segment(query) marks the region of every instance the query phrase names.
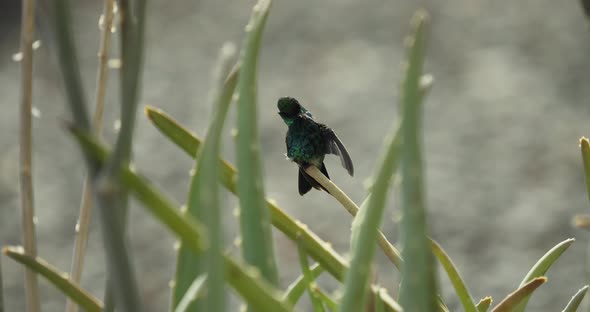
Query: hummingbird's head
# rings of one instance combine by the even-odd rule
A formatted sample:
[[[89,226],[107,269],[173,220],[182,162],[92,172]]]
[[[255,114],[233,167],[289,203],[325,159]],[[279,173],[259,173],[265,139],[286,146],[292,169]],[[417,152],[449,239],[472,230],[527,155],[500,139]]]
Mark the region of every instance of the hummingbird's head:
[[[277,101],[277,106],[279,110],[279,114],[285,123],[288,125],[292,124],[295,119],[301,112],[302,108],[299,102],[295,98],[289,97],[282,97]]]

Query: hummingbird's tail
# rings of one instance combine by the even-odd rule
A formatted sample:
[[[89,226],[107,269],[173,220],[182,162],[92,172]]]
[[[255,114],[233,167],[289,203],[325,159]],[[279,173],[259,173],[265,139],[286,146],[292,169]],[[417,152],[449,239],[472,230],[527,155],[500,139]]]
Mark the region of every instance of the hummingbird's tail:
[[[298,187],[301,197],[311,190],[312,187],[318,189],[322,189],[329,193],[325,188],[314,179],[305,172],[305,168],[302,166],[299,167],[298,183]],[[324,163],[322,161],[322,165],[320,171],[329,179],[328,173]]]

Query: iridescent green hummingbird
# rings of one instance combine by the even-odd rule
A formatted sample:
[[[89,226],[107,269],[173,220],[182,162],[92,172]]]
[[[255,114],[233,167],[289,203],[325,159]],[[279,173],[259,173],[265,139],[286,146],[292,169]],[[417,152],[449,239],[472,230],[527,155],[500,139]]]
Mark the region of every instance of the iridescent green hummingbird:
[[[311,165],[315,166],[328,178],[330,177],[324,164],[324,158],[326,154],[333,154],[339,156],[342,165],[352,177],[354,172],[353,163],[345,147],[336,135],[333,130],[323,124],[316,122],[311,113],[307,110],[295,99],[291,97],[283,97],[278,100],[277,106],[279,110],[279,114],[288,127],[288,131],[286,135],[287,157],[299,166],[298,184],[299,194],[303,196],[313,187],[317,189],[324,189],[321,185],[305,172],[306,168]]]

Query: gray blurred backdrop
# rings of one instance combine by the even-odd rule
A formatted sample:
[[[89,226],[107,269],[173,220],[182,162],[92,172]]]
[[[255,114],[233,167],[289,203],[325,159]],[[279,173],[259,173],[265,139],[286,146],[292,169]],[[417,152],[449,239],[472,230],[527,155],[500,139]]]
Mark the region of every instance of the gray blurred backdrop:
[[[519,284],[523,276],[544,252],[563,239],[575,236],[578,240],[548,274],[549,282],[535,294],[530,311],[555,311],[562,308],[577,289],[587,282],[586,257],[587,235],[570,227],[571,216],[588,210],[577,138],[590,134],[589,77],[590,29],[577,1],[459,1],[274,1],[268,22],[259,64],[259,124],[264,158],[264,173],[266,194],[343,253],[348,249],[351,218],[325,193],[314,191],[300,198],[296,184],[297,168],[285,159],[284,135],[286,128],[276,113],[276,99],[285,95],[297,97],[321,121],[330,125],[345,143],[355,163],[355,178],[350,178],[334,156],[326,160],[332,179],[358,203],[363,199],[367,177],[371,176],[386,132],[398,121],[397,102],[404,53],[402,44],[412,13],[420,6],[429,9],[432,19],[426,70],[435,76],[435,84],[424,106],[424,143],[429,219],[433,235],[456,262],[476,301],[490,294],[496,303]],[[161,108],[202,136],[208,124],[211,108],[205,105],[213,62],[223,42],[230,40],[240,45],[253,1],[178,1],[150,1],[141,105],[150,104]],[[34,104],[42,114],[34,120],[34,176],[39,254],[63,271],[69,270],[84,169],[78,148],[61,128],[61,120],[69,118],[48,29],[41,29],[43,45],[35,54]],[[20,243],[20,218],[18,194],[18,133],[19,65],[10,59],[18,49],[19,1],[2,0],[0,42],[0,245]],[[150,311],[163,311],[168,307],[169,285],[175,263],[172,236],[134,202],[130,227],[132,246],[143,296]],[[192,161],[165,139],[150,125],[140,110],[134,147],[136,167],[180,203],[184,203]],[[99,18],[102,2],[75,1],[75,28],[86,90],[89,100],[94,91]],[[83,286],[102,299],[105,274],[98,222],[93,221]],[[24,309],[21,267],[2,256],[6,311],[20,311]],[[274,237],[283,288],[299,274],[296,247],[278,232]],[[118,111],[117,73],[113,70],[110,75],[105,137],[112,142]],[[41,278],[44,311],[61,311],[66,299]],[[396,296],[397,274],[378,249],[379,279]],[[238,226],[231,212],[237,206],[231,195],[225,200],[228,248],[238,251],[232,244]],[[384,219],[383,230],[392,241],[397,239],[395,191]],[[462,310],[445,275],[439,274],[443,296],[451,310]],[[224,158],[234,160],[231,134],[236,115],[232,112],[227,122]],[[329,277],[322,282],[332,291],[336,285]]]

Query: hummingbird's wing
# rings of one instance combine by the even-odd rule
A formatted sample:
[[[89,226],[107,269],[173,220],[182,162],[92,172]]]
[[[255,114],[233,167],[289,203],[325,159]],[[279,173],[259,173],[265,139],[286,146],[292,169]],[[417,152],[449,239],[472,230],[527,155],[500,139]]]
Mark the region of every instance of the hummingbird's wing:
[[[337,136],[332,129],[328,129],[327,133],[328,145],[328,153],[333,154],[339,156],[342,165],[348,172],[353,177],[354,169],[352,160],[344,145]]]
[[[302,106],[300,106],[300,109],[301,113],[302,113],[307,117],[311,118],[312,120],[314,119],[310,111],[309,111],[305,108]]]

